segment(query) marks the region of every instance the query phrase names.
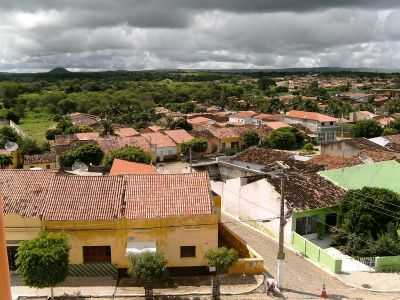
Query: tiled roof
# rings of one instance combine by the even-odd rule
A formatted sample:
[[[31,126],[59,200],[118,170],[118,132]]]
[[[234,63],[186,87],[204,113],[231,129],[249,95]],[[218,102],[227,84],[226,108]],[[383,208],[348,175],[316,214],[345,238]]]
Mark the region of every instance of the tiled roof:
[[[278,121],[274,121],[276,122],[266,122],[265,125],[273,130],[281,128],[290,127],[290,125],[286,123]]]
[[[286,115],[287,117],[300,119],[310,120],[314,120],[320,122],[337,122],[337,119],[326,115],[314,112],[308,112],[302,111],[292,110],[286,113]]]
[[[126,146],[131,146],[139,148],[143,150],[143,151],[150,152],[151,150],[149,142],[142,136],[123,137],[115,136],[108,136],[100,138],[97,139],[97,143],[98,143],[103,152],[108,153],[108,152],[122,148]]]
[[[115,129],[115,134],[122,137],[127,137],[139,135],[139,132],[134,129],[129,127],[124,127],[126,128],[120,128],[116,130]]]
[[[219,139],[232,138],[239,138],[240,136],[234,128],[229,127],[225,127],[219,128],[221,127],[208,126],[207,129],[213,136]]]
[[[214,121],[208,118],[204,117],[200,117],[202,116],[193,118],[187,120],[188,123],[195,125],[206,125],[210,123],[210,122],[213,123]]]
[[[209,179],[207,173],[180,174],[135,175],[126,175],[127,187],[125,195],[126,203],[126,210],[125,215],[127,219],[144,218],[150,218],[189,215],[203,215],[212,213],[212,201],[210,192]]]
[[[151,145],[155,145],[158,147],[175,147],[176,145],[174,141],[169,137],[166,135],[159,132],[155,132],[153,133],[143,133],[142,135],[150,144]]]
[[[0,170],[0,192],[4,197],[5,202],[4,207],[4,214],[10,214],[15,213],[25,217],[37,217],[40,215],[51,180],[55,177],[55,172],[47,170],[19,170],[11,169],[9,170]]]
[[[249,118],[254,116],[258,114],[257,113],[253,111],[241,111],[237,113],[231,116],[231,117],[236,118]]]
[[[255,116],[254,118],[263,121],[278,121],[282,119],[282,116],[277,114],[267,114],[263,113]]]
[[[155,167],[151,165],[140,163],[127,161],[118,159],[114,159],[113,162],[110,172],[110,175],[114,175],[135,174],[156,174],[157,172]]]
[[[85,132],[81,133],[77,133],[75,134],[78,140],[83,141],[87,141],[92,140],[94,141],[98,139],[100,135],[99,134],[98,132]]]
[[[42,217],[46,220],[107,220],[122,218],[123,199],[124,191],[124,181],[122,177],[114,176],[101,176],[97,177],[75,176],[56,176],[52,181],[46,199]]]
[[[153,218],[162,217],[213,214],[213,209],[208,173],[179,174],[144,174],[113,176],[62,176],[50,171],[14,170],[0,170],[0,194],[4,196],[5,202],[4,211],[7,215],[14,213],[26,217],[40,217],[45,220],[53,221],[110,220],[122,218]]]
[[[154,126],[150,126],[148,127],[151,131],[156,132],[160,131],[160,130],[163,128],[157,125],[152,125]]]
[[[96,116],[92,115],[83,113],[76,112],[74,113],[69,114],[69,116],[73,124],[79,126],[79,125],[83,125],[92,126],[98,123],[101,120]]]
[[[182,129],[177,129],[175,130],[168,130],[164,131],[164,134],[168,135],[175,143],[179,144],[192,140],[193,138],[186,130]]]
[[[56,154],[52,152],[50,153],[39,154],[31,155],[24,155],[24,164],[29,164],[48,163],[52,163],[56,161]]]

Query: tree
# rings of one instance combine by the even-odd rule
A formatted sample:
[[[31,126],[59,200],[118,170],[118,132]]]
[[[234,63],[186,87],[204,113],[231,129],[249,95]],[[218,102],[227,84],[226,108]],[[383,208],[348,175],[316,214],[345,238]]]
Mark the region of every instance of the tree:
[[[113,151],[109,153],[104,157],[102,165],[103,164],[107,169],[111,168],[114,159],[120,159],[133,162],[138,162],[148,164],[152,161],[152,157],[150,153],[144,151],[138,148],[130,146],[127,146]]]
[[[268,77],[262,77],[258,79],[258,85],[260,90],[264,91],[268,90],[271,86],[275,86],[276,84],[274,80]]]
[[[9,126],[5,126],[0,128],[0,147],[3,148],[7,141],[8,142],[17,142],[20,138],[16,131],[12,128]]]
[[[352,132],[353,137],[360,137],[371,138],[379,136],[383,133],[383,129],[375,120],[371,119],[372,120],[362,120],[355,123],[353,127]]]
[[[36,141],[30,138],[24,138],[19,141],[19,148],[22,154],[25,155],[30,155],[39,154],[43,153],[43,149],[40,147]]]
[[[400,132],[400,119],[396,119],[390,123],[388,127],[394,129],[398,132]]]
[[[11,156],[7,155],[0,154],[0,168],[2,169],[6,168],[11,165],[12,165],[13,161]]]
[[[208,142],[206,138],[193,138],[192,140],[185,142],[181,144],[181,153],[187,155],[189,152],[191,146],[192,151],[198,153],[202,153],[207,150],[208,146]]]
[[[334,241],[342,250],[351,255],[358,256],[375,256],[400,255],[400,241],[397,232],[398,219],[400,218],[400,196],[390,190],[379,188],[365,187],[361,189],[348,191],[344,197],[340,205],[340,210],[342,217],[342,222],[334,236]],[[390,210],[390,214],[386,213]]]
[[[75,161],[79,161],[88,165],[99,165],[103,158],[104,154],[98,145],[94,144],[84,144],[74,149],[67,151],[60,156],[60,162],[61,166],[66,167],[71,167]]]
[[[292,150],[300,148],[303,146],[305,138],[304,135],[295,128],[291,127],[283,127],[285,128],[274,129],[264,140],[264,145],[269,146],[273,148],[285,150]]]
[[[244,132],[242,136],[244,147],[249,148],[247,147],[258,145],[260,140],[260,138],[257,132],[253,130],[249,130],[245,132]]]
[[[386,127],[385,129],[384,127],[383,135],[385,136],[389,135],[393,135],[398,134],[398,130],[394,128],[390,127]]]
[[[169,129],[186,129],[184,130],[190,131],[193,129],[191,124],[187,122],[188,121],[184,118],[175,118],[177,119],[172,119],[167,125]]]
[[[21,276],[25,284],[31,287],[40,288],[51,287],[51,298],[53,298],[53,288],[55,285],[64,281],[68,273],[69,253],[69,247],[66,236],[61,234],[42,232],[39,237],[31,240],[22,241],[18,249],[16,262],[18,274]]]
[[[153,295],[152,290],[155,283],[161,281],[165,279],[167,275],[167,270],[166,266],[167,262],[164,256],[160,253],[152,253],[147,251],[141,254],[129,257],[129,263],[128,274],[134,278],[140,283],[144,285],[145,291],[145,295],[146,299],[153,299]]]
[[[229,268],[240,258],[236,250],[232,249],[228,249],[225,247],[221,247],[216,249],[211,249],[206,252],[205,257],[207,259],[209,267],[214,267],[216,276],[214,276],[213,285],[213,298],[218,300],[219,294],[219,280],[218,275],[228,272]]]
[[[106,135],[110,135],[114,134],[114,132],[113,123],[111,119],[107,118],[101,120],[102,131],[101,133],[104,137]]]

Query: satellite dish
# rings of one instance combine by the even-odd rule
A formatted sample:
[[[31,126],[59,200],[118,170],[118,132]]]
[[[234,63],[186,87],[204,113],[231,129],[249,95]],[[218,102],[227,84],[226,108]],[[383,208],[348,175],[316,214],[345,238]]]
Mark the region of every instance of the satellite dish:
[[[8,141],[8,143],[7,141],[4,148],[6,148],[4,149],[10,152],[16,151],[19,147],[17,143]]]

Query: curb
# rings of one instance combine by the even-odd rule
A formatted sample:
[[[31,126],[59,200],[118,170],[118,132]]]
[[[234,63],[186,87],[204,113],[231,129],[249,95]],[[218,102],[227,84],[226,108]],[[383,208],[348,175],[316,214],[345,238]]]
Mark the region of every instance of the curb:
[[[358,286],[351,284],[343,280],[340,275],[333,273],[332,273],[325,269],[320,266],[313,261],[306,257],[302,255],[297,251],[293,248],[285,244],[284,247],[298,256],[308,261],[321,270],[325,272],[329,275],[336,278],[337,279],[342,283],[349,287],[366,291],[377,293],[399,293],[400,289],[398,290],[389,290],[371,289]],[[261,234],[266,237],[278,243],[278,239],[276,237],[269,235],[262,231],[244,222],[230,214],[225,212],[222,213],[224,214],[231,218],[235,220],[242,225]]]

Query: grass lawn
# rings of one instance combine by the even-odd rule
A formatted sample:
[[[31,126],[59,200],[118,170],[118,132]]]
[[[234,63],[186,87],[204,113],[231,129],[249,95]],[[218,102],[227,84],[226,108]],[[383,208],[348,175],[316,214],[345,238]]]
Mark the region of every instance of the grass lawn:
[[[19,125],[24,132],[25,132],[27,136],[35,140],[40,143],[46,141],[45,135],[47,130],[48,129],[55,126],[56,122],[52,121],[52,116],[47,113],[43,112],[38,113],[34,112],[28,112],[25,116],[21,121]]]

